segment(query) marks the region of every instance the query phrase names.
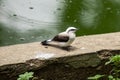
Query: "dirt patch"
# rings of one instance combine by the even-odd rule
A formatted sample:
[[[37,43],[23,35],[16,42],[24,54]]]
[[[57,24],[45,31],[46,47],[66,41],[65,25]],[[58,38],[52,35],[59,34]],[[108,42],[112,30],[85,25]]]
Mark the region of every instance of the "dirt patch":
[[[74,68],[69,66],[69,67],[65,65],[67,64],[53,64],[51,65],[50,65],[44,68],[37,71],[35,71],[35,74],[37,78],[38,76],[38,80],[42,80],[40,79],[47,80],[87,80],[88,75],[89,76],[92,76],[96,74],[109,74],[109,72],[111,69],[111,67],[109,66],[103,66],[101,65],[97,67],[80,68],[76,69]],[[58,68],[59,66],[59,70]]]
[[[34,71],[35,74],[33,75],[38,78],[35,80],[88,80],[86,79],[90,76],[93,76],[97,74],[109,74],[112,68],[111,66],[104,66],[104,64],[105,60],[104,62],[99,65],[100,66],[95,67],[91,67],[83,68],[85,67],[77,68],[73,68],[73,67],[66,64],[51,64],[41,69],[37,70]],[[0,79],[1,80],[16,80],[17,77],[13,77],[9,79]],[[101,80],[108,80],[104,78],[104,79]]]

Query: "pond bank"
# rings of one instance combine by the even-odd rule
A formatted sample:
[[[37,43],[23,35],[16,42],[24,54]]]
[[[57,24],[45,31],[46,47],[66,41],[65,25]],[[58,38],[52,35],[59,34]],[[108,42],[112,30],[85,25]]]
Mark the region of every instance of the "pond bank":
[[[16,76],[27,71],[35,71],[35,75],[37,76],[39,75],[40,76],[39,80],[43,78],[43,79],[48,80],[48,79],[57,80],[79,80],[76,78],[79,78],[81,80],[85,80],[86,77],[88,77],[88,75],[96,74],[96,72],[102,72],[106,73],[107,72],[109,68],[104,67],[103,64],[111,55],[116,54],[120,54],[120,32],[115,32],[117,33],[113,33],[94,35],[78,37],[76,39],[72,45],[73,46],[70,51],[66,51],[59,48],[48,46],[43,46],[38,42],[24,44],[20,44],[2,47],[0,47],[0,80],[11,79],[11,80]],[[102,71],[105,70],[107,71]]]

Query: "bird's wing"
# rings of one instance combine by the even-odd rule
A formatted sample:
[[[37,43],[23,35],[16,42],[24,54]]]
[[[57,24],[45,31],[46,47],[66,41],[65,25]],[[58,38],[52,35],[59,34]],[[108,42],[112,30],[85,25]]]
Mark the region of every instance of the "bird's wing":
[[[69,35],[67,33],[63,32],[55,36],[52,40],[52,41],[63,42],[67,42],[69,39]]]

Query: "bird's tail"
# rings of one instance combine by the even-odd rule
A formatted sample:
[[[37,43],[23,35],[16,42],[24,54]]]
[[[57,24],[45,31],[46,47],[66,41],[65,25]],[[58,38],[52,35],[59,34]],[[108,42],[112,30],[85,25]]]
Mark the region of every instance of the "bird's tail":
[[[41,44],[44,45],[49,45],[49,42],[52,40],[44,40],[46,41],[42,41]]]
[[[47,42],[47,40],[43,41],[40,43],[43,45],[48,45]]]

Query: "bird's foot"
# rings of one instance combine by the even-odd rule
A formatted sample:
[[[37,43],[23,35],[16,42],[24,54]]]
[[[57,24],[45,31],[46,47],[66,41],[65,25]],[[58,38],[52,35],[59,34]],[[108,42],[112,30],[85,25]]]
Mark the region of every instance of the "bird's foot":
[[[68,47],[64,47],[61,49],[68,51],[73,51],[77,49],[76,47],[72,46],[66,46]]]
[[[70,51],[72,46],[68,46],[66,47],[62,47],[63,50]]]

